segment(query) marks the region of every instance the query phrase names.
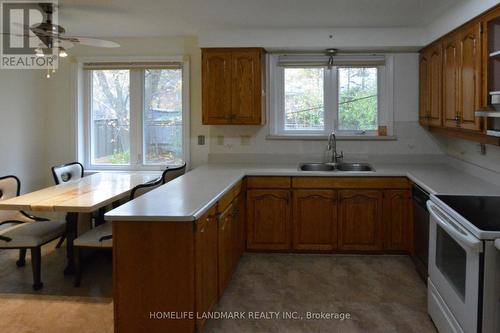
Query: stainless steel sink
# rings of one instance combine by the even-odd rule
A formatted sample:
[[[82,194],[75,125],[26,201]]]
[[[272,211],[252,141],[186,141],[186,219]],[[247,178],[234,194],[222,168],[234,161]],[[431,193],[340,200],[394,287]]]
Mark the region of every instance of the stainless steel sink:
[[[342,163],[337,165],[324,163],[301,163],[298,169],[301,171],[309,171],[332,172],[375,172],[374,168],[370,164],[364,163]]]
[[[335,169],[335,167],[333,165],[321,163],[304,163],[299,165],[299,170],[304,171],[334,171]]]
[[[370,164],[364,163],[341,163],[336,166],[336,170],[341,171],[363,172],[370,172],[374,171],[374,169]]]

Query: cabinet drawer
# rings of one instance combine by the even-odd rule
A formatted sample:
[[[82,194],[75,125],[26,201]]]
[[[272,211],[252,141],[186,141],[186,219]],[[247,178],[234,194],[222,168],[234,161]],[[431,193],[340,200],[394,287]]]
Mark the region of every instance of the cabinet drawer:
[[[286,188],[290,188],[291,184],[291,177],[262,176],[264,177],[247,177],[247,188],[251,189],[254,188],[273,188],[277,189]]]
[[[236,197],[241,193],[242,189],[242,185],[243,181],[239,181],[238,183],[233,186],[230,190],[219,199],[218,203],[218,207],[217,209],[219,213],[223,212]]]
[[[324,189],[398,189],[405,189],[409,188],[409,183],[406,177],[363,177],[293,177],[292,182],[292,187],[295,188]]]

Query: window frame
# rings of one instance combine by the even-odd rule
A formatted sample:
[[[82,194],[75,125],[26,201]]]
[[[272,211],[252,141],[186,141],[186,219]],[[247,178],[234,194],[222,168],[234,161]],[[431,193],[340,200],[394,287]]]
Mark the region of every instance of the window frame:
[[[318,56],[290,56],[295,58],[294,63],[290,68],[297,67],[303,62],[304,67],[325,68],[324,77],[324,130],[285,130],[284,121],[285,114],[284,105],[284,71],[286,67],[278,64],[281,56],[286,54],[268,54],[268,77],[267,84],[269,93],[267,101],[269,113],[269,138],[312,139],[325,137],[334,130],[339,138],[353,138],[376,139],[384,137],[378,135],[378,130],[360,132],[360,131],[338,130],[338,110],[339,92],[338,67],[377,67],[377,86],[378,90],[377,107],[377,113],[378,125],[387,125],[387,136],[391,137],[393,133],[393,88],[393,66],[394,60],[392,55],[383,54],[385,64],[381,65],[363,65],[359,63],[359,59],[364,59],[368,62],[375,58],[379,59],[382,55],[378,54],[343,56],[343,62],[348,62],[352,58],[352,65],[334,65],[330,71],[326,65],[327,57],[324,61],[325,65],[311,65],[311,63],[317,62]]]
[[[84,169],[91,170],[150,171],[164,170],[167,164],[144,164],[144,139],[145,135],[143,118],[144,114],[144,90],[145,84],[144,69],[132,68],[128,69],[130,73],[130,165],[108,165],[92,163],[92,139],[91,112],[92,85],[91,70],[83,70],[83,63],[97,63],[128,62],[132,64],[136,62],[144,63],[173,62],[180,62],[182,73],[182,109],[183,125],[182,129],[183,135],[183,160],[189,167],[190,159],[189,150],[190,146],[189,91],[189,61],[180,56],[176,57],[144,57],[124,58],[120,57],[78,58],[77,92],[79,96],[77,103],[78,112],[77,123],[78,132],[77,157],[79,161],[83,161]]]

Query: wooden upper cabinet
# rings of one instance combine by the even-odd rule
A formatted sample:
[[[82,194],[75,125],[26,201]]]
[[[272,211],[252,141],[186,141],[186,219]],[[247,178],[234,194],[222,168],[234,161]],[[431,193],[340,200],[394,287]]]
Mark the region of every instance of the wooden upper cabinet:
[[[413,223],[411,213],[411,196],[409,190],[389,190],[384,192],[384,219],[383,217],[385,231],[384,234],[384,249],[388,251],[407,252],[411,252],[413,239]]]
[[[341,190],[339,193],[339,229],[338,246],[340,250],[351,251],[382,251],[383,247],[383,231],[382,227],[383,207],[383,192],[378,190]]]
[[[284,190],[263,189],[261,190],[247,190],[247,248],[251,250],[290,250],[290,191]]]
[[[456,128],[460,126],[459,119],[458,95],[459,85],[458,78],[459,80],[459,48],[458,46],[459,42],[456,35],[452,35],[443,39],[443,124],[445,127]]]
[[[232,85],[231,64],[231,53],[215,50],[212,50],[202,53],[202,86],[203,124],[227,124],[231,123],[231,89]]]
[[[336,191],[330,190],[293,190],[293,248],[296,250],[313,250],[328,251],[337,249],[337,195]]]
[[[427,53],[421,52],[419,59],[419,120],[420,124],[424,126],[428,126],[429,114],[429,99],[430,95],[429,90],[430,87],[429,82],[429,61]]]
[[[481,22],[474,22],[461,28],[458,30],[459,42],[459,90],[458,90],[460,125],[461,128],[473,130],[481,130],[481,118],[475,117],[475,113],[481,106],[481,88],[482,84],[481,77]]]
[[[264,97],[265,75],[265,60],[263,48],[221,48],[219,49],[202,49],[202,122],[206,125],[232,124],[237,125],[258,125],[264,123],[265,105]]]
[[[428,73],[429,81],[429,119],[428,121],[430,126],[442,126],[442,54],[442,47],[441,43],[437,43],[429,49],[429,53],[428,57],[429,61],[429,75]]]
[[[419,113],[419,120],[422,125],[427,126],[442,126],[442,120],[442,47],[441,43],[436,43],[421,51],[419,61],[419,78],[420,82]]]
[[[243,124],[262,124],[262,110],[264,103],[263,84],[262,80],[263,76],[262,63],[263,52],[259,49],[246,51],[232,51],[232,123]]]

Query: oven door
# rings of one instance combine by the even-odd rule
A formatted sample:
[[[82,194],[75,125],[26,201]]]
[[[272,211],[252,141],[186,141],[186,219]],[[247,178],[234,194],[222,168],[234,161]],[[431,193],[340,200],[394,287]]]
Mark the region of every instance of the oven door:
[[[481,253],[483,249],[483,243],[432,202],[428,200],[427,204],[430,214],[429,247],[429,278],[446,307],[454,318],[443,318],[448,311],[440,311],[443,313],[433,313],[429,312],[435,323],[458,323],[460,330],[451,326],[442,330],[446,332],[457,332],[462,331],[468,333],[478,332],[479,296]],[[440,318],[433,318],[440,315]]]

